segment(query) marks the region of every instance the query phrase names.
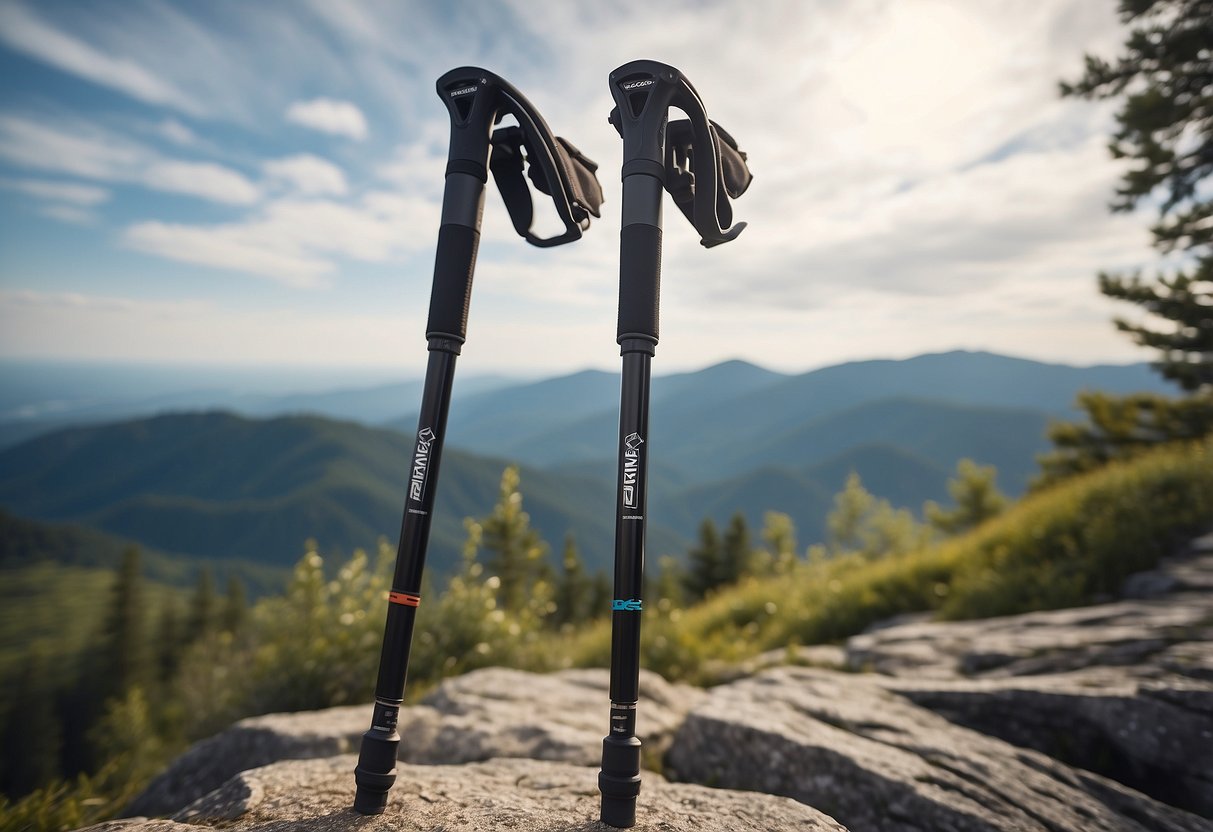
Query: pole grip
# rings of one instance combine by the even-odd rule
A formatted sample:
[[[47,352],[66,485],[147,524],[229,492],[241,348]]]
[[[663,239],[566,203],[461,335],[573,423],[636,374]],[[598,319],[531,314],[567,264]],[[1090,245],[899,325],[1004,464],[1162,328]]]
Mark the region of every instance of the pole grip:
[[[427,338],[444,337],[463,343],[465,339],[475,263],[480,235],[478,230],[461,224],[448,224],[440,226],[427,329]]]
[[[659,305],[662,231],[660,227],[643,223],[632,223],[621,230],[620,279],[617,338],[621,342],[628,337],[640,337],[650,339],[655,343],[659,336]]]

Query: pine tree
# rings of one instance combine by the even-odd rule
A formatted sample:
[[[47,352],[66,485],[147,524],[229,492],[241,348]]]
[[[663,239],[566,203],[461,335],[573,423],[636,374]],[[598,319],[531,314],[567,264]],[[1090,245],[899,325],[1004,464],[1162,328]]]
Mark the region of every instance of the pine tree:
[[[589,620],[594,620],[605,617],[610,614],[612,608],[613,592],[613,582],[605,571],[599,570],[591,579]]]
[[[698,544],[688,552],[688,566],[685,578],[685,587],[687,596],[691,601],[700,599],[723,582],[724,554],[720,538],[715,525],[711,518],[705,518],[700,524]]]
[[[103,678],[98,680],[99,690],[95,691],[100,701],[113,697],[121,697],[130,687],[147,683],[150,667],[147,636],[147,611],[138,549],[132,547],[127,549],[112,591],[110,606],[104,630],[102,654],[104,658]]]
[[[876,503],[876,498],[863,487],[860,477],[856,472],[850,472],[842,491],[835,495],[833,509],[827,516],[827,524],[829,547],[834,553],[856,550],[862,548],[861,532],[865,518],[870,514]]]
[[[499,500],[488,517],[482,523],[482,543],[488,554],[486,569],[500,580],[500,597],[506,610],[520,611],[529,606],[530,595],[533,585],[540,576],[547,548],[535,530],[531,528],[529,515],[523,509],[523,500],[519,488],[519,475],[517,467],[510,466],[503,472],[499,492]]]
[[[1147,317],[1140,322],[1118,317],[1113,323],[1140,345],[1157,352],[1153,367],[1189,395],[1177,400],[1142,393],[1119,398],[1093,393],[1080,397],[1079,406],[1086,412],[1087,422],[1054,426],[1049,433],[1056,449],[1041,459],[1043,472],[1038,487],[1161,442],[1181,440],[1213,432],[1213,221],[1213,192],[1206,186],[1213,171],[1213,75],[1210,71],[1209,43],[1213,41],[1213,6],[1203,0],[1121,0],[1120,17],[1132,28],[1121,55],[1113,62],[1088,54],[1082,79],[1061,85],[1062,95],[1096,99],[1119,98],[1121,103],[1110,148],[1113,156],[1138,163],[1124,174],[1112,210],[1131,211],[1148,198],[1157,202],[1160,217],[1152,229],[1155,247],[1164,253],[1184,252],[1183,271],[1146,281],[1139,275],[1099,274],[1099,289],[1105,296],[1137,305]]]
[[[49,675],[49,662],[41,647],[35,645],[27,654],[7,694],[9,701],[5,720],[0,732],[0,761],[4,764],[0,770],[0,793],[15,798],[26,794],[60,776],[60,752],[62,736],[55,710],[55,695]]]
[[[720,585],[736,584],[742,577],[752,572],[752,550],[748,525],[743,514],[736,511],[730,519],[722,540],[722,557],[720,573]]]
[[[997,473],[994,466],[980,466],[970,459],[965,458],[958,463],[956,478],[949,481],[948,489],[956,505],[951,509],[945,509],[933,501],[928,501],[924,506],[924,515],[933,527],[946,534],[955,534],[974,527],[1002,512],[1007,504],[1007,499],[997,488],[995,481]]]
[[[231,575],[228,579],[220,621],[221,629],[226,632],[234,634],[240,630],[247,614],[247,603],[244,585],[237,576]]]
[[[791,517],[783,512],[767,511],[764,516],[763,539],[768,546],[770,571],[779,574],[787,574],[796,562],[797,554],[796,529]]]
[[[212,574],[208,568],[203,568],[200,572],[194,594],[190,603],[190,610],[187,628],[187,637],[190,642],[196,641],[213,630],[216,623],[215,619],[217,602]]]
[[[154,635],[153,651],[157,678],[162,684],[171,681],[175,676],[185,644],[185,636],[176,599],[167,595],[162,607]]]
[[[561,571],[556,581],[555,597],[556,609],[551,622],[557,626],[579,623],[589,619],[592,611],[590,607],[592,588],[590,579],[586,574],[573,534],[569,533],[565,539],[561,563]]]

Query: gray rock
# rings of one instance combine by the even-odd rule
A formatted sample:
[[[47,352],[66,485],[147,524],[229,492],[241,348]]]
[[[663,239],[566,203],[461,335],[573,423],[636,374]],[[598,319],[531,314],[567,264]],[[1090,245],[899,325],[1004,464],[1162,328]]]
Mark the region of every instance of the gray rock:
[[[667,773],[678,779],[789,796],[825,811],[854,830],[951,830],[973,832],[992,830],[1047,830],[1051,832],[1109,830],[1213,830],[1209,821],[1159,802],[1108,779],[1070,767],[1035,751],[1021,748],[951,723],[860,676],[806,668],[780,668],[713,690],[707,701],[688,716],[667,754]]]
[[[433,764],[473,762],[498,757],[525,757],[590,765],[598,764],[609,718],[608,671],[596,669],[570,670],[552,674],[537,674],[491,667],[442,682],[420,705],[403,708],[398,727],[402,740],[398,757],[405,762]],[[370,704],[309,712],[263,716],[243,720],[215,736],[197,743],[169,765],[125,810],[126,815],[164,815],[177,810],[221,785],[237,773],[280,760],[325,757],[357,750],[370,721]],[[638,728],[648,759],[658,759],[687,711],[703,699],[705,693],[689,686],[672,684],[648,671],[642,672]]]
[[[1138,674],[1149,676],[1167,651],[1182,642],[1207,643],[1213,635],[1213,593],[1184,593],[1155,600],[1129,600],[1091,606],[969,621],[941,622],[919,620],[885,627],[853,637],[846,646],[849,667],[886,674],[943,679],[971,676],[1002,677],[1060,673],[1100,666],[1133,667]],[[1196,674],[1203,672],[1204,664],[1196,664]]]
[[[1059,675],[967,680],[918,680],[900,677],[875,677],[875,682],[958,724],[1046,754],[1068,764],[1103,775],[1167,803],[1213,818],[1213,684],[1180,677],[1143,682],[1128,677],[1117,669],[1104,668]]]
[[[483,832],[487,830],[524,830],[528,832],[613,832],[598,821],[597,770],[563,763],[504,758],[461,766],[431,766],[401,765],[388,809],[382,816],[364,817],[352,812],[354,755],[333,758],[283,762],[242,773],[176,815],[172,821],[117,821],[89,827],[90,832],[190,832],[202,826],[236,830],[302,830],[306,832],[379,832]],[[794,830],[847,832],[842,826],[814,809],[785,798],[669,783],[652,773],[646,777],[639,800],[637,832],[737,832],[741,830]]]

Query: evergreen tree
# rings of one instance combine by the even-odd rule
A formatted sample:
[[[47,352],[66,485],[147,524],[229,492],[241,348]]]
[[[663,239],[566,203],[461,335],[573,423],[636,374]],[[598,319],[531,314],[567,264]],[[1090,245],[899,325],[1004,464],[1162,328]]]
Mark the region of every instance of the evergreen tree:
[[[829,547],[834,553],[859,550],[862,546],[861,533],[865,519],[869,516],[876,504],[876,498],[864,488],[858,474],[852,471],[849,475],[842,491],[835,495],[833,509],[827,516],[827,524]]]
[[[787,574],[796,562],[797,554],[796,529],[791,517],[783,512],[767,511],[764,516],[763,539],[767,545],[770,571],[779,574]]]
[[[102,654],[104,661],[101,679],[95,680],[99,687],[93,691],[100,701],[113,697],[120,697],[131,687],[147,683],[150,667],[147,634],[147,611],[138,549],[131,547],[125,551],[122,563],[111,594],[111,600],[104,631]]]
[[[247,602],[244,585],[237,576],[233,575],[228,578],[221,616],[221,629],[226,632],[234,634],[240,630],[247,614]]]
[[[1088,416],[1085,423],[1055,425],[1050,434],[1056,449],[1042,459],[1041,485],[1134,453],[1153,444],[1204,435],[1213,430],[1213,221],[1213,191],[1206,186],[1213,171],[1213,84],[1209,45],[1213,40],[1213,6],[1203,0],[1121,0],[1120,17],[1131,29],[1121,55],[1112,62],[1088,54],[1083,77],[1073,83],[1061,83],[1062,94],[1093,99],[1119,98],[1121,103],[1110,148],[1114,157],[1138,163],[1125,173],[1111,209],[1130,212],[1146,198],[1157,201],[1160,216],[1152,230],[1156,247],[1164,253],[1183,252],[1183,271],[1146,281],[1139,275],[1099,275],[1099,289],[1105,296],[1137,305],[1146,315],[1145,321],[1115,320],[1115,325],[1141,346],[1157,351],[1154,367],[1190,396],[1177,400],[1144,394],[1118,398],[1094,393],[1081,396],[1078,403]]]
[[[654,597],[658,602],[666,600],[676,607],[682,605],[684,601],[686,576],[677,559],[671,556],[664,556],[659,558],[657,571],[650,590],[646,590],[648,596]]]
[[[213,630],[216,623],[216,613],[217,601],[213,579],[209,568],[203,568],[200,572],[194,594],[190,603],[190,610],[187,628],[187,637],[190,642],[196,641]]]
[[[720,576],[720,585],[736,584],[742,577],[752,572],[752,550],[748,525],[743,514],[739,511],[733,514],[723,536]]]
[[[693,601],[700,599],[723,582],[723,565],[724,553],[717,529],[711,518],[705,518],[700,524],[698,544],[688,552],[688,567],[685,579],[685,588],[688,599]]]
[[[162,684],[171,681],[175,676],[185,644],[182,622],[175,597],[167,596],[162,606],[154,635],[153,645],[155,666],[157,678]]]
[[[0,736],[0,792],[14,798],[26,794],[58,777],[60,773],[60,751],[62,736],[55,710],[55,695],[49,675],[48,660],[40,646],[35,645],[27,654],[9,692],[9,705]]]
[[[587,576],[573,536],[570,532],[565,539],[561,563],[561,571],[556,581],[555,598],[556,610],[553,616],[553,623],[558,626],[565,624],[575,624],[588,620],[592,612],[590,607],[592,590],[591,579]]]
[[[589,617],[591,621],[607,616],[612,609],[613,591],[613,581],[605,571],[600,570],[592,577],[590,595],[590,610]]]
[[[945,509],[933,501],[928,501],[924,506],[924,515],[933,527],[946,534],[955,534],[974,527],[1002,512],[1007,504],[1007,499],[997,488],[995,481],[997,472],[994,466],[980,466],[970,459],[965,458],[958,463],[956,478],[949,481],[948,490],[956,505],[951,509]]]
[[[482,523],[482,542],[488,553],[486,565],[488,571],[499,578],[501,603],[507,610],[519,611],[529,607],[533,585],[540,576],[547,548],[535,530],[531,528],[529,515],[523,509],[523,502],[519,487],[518,467],[510,466],[503,473],[500,485],[499,500],[488,517]]]
[[[859,552],[868,557],[877,557],[911,551],[926,544],[929,539],[929,529],[916,521],[912,513],[905,509],[894,509],[886,499],[876,497],[866,490],[857,473],[851,472],[842,492],[835,496],[834,508],[827,517],[827,527],[829,531],[829,548],[832,553]]]

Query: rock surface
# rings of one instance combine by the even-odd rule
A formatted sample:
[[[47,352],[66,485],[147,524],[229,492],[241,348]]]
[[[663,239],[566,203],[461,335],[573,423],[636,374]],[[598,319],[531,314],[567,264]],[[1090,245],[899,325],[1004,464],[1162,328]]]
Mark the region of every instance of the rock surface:
[[[1124,668],[1124,673],[1143,678],[1173,673],[1213,680],[1213,553],[1202,553],[1197,556],[1170,561],[1157,570],[1132,577],[1127,584],[1154,587],[1152,598],[970,621],[936,622],[917,618],[853,637],[847,643],[847,663],[851,669],[918,678],[999,677],[1065,673],[1092,667],[1111,666]]]
[[[961,725],[1046,754],[1068,764],[1104,775],[1163,801],[1213,818],[1213,684],[1179,677],[1142,681],[1110,669],[1092,669],[1068,674],[972,680],[917,680],[901,678],[878,680],[882,686]]]
[[[558,763],[506,758],[460,766],[401,765],[392,798],[384,815],[364,817],[352,812],[354,755],[323,759],[286,761],[243,773],[167,820],[138,819],[106,822],[90,828],[91,832],[196,832],[199,826],[238,830],[280,830],[304,828],[321,832],[392,830],[396,832],[484,832],[488,830],[518,830],[526,832],[612,832],[612,828],[598,822],[597,769]],[[646,775],[638,805],[637,832],[724,832],[793,830],[847,832],[841,825],[811,808],[786,798],[671,783],[652,773]]]
[[[914,704],[859,675],[790,667],[769,670],[749,679],[714,689],[706,702],[689,714],[667,754],[667,772],[677,779],[790,796],[822,810],[857,832],[872,830],[1050,830],[1126,830],[1213,830],[1213,823],[1157,801],[1110,780],[1068,766],[1037,752],[968,730]]]
[[[431,764],[467,763],[498,757],[523,757],[597,766],[608,717],[608,671],[596,669],[567,670],[552,674],[538,674],[501,668],[487,668],[445,681],[418,705],[402,709],[398,727],[402,739],[399,756],[402,761]],[[369,723],[369,704],[309,712],[263,716],[243,720],[215,736],[195,744],[158,776],[126,809],[126,815],[165,815],[214,790],[238,772],[280,760],[325,757],[357,750]],[[638,709],[638,725],[647,753],[659,757],[686,713],[706,696],[701,690],[671,683],[646,670],[641,677],[642,706]]]

